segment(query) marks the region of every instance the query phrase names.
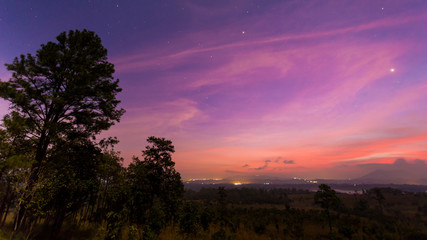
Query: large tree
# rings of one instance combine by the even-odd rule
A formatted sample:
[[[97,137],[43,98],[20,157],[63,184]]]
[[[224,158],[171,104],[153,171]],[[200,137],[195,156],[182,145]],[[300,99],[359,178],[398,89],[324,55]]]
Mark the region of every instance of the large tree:
[[[121,90],[118,85],[118,79],[113,78],[114,66],[107,61],[107,51],[101,43],[101,39],[93,32],[85,30],[81,31],[76,30],[62,33],[56,37],[57,42],[50,42],[42,45],[35,55],[22,55],[10,64],[6,64],[8,70],[13,72],[12,78],[6,82],[0,82],[0,96],[11,103],[11,110],[19,115],[29,123],[27,135],[36,145],[35,158],[30,170],[31,174],[27,186],[28,190],[38,181],[40,170],[48,160],[48,151],[64,140],[89,139],[118,122],[124,111],[117,106],[120,101],[115,97]],[[23,214],[19,214],[21,219]]]

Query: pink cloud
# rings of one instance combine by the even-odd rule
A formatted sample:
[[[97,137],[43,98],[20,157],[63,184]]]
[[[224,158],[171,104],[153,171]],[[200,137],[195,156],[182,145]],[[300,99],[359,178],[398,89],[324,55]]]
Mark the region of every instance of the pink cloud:
[[[131,156],[140,152],[144,147],[146,143],[145,141],[148,136],[154,136],[171,138],[172,140],[176,140],[181,133],[194,121],[200,121],[206,117],[202,113],[197,107],[196,102],[186,99],[179,99],[169,102],[162,102],[158,104],[137,108],[126,109],[127,111],[125,115],[121,119],[120,123],[114,126],[107,132],[103,133],[101,137],[116,136],[121,139],[120,148],[126,155],[126,162],[130,161]]]

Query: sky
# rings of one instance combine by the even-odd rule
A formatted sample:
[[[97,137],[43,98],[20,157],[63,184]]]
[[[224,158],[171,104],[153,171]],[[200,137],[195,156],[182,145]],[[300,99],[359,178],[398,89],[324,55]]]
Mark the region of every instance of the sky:
[[[343,179],[360,177],[376,169],[390,169],[396,166],[427,170],[427,74],[427,1],[417,1],[254,1],[250,0],[222,1],[159,0],[131,1],[92,0],[84,1],[58,1],[0,0],[0,79],[5,82],[11,75],[3,65],[21,54],[35,53],[41,44],[51,41],[62,31],[88,29],[99,35],[108,51],[109,61],[115,65],[115,77],[120,79],[120,86],[123,90],[118,96],[126,113],[119,122],[101,137],[117,136],[120,141],[117,147],[128,165],[132,156],[140,156],[148,136],[163,137],[172,140],[176,150],[173,156],[177,169],[184,178],[223,178],[235,176],[263,176]],[[7,102],[0,101],[0,116],[8,111]]]

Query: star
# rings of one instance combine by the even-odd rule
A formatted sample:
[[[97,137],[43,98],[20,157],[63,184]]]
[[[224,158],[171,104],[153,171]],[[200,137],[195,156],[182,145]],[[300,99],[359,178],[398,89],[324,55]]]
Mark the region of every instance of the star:
[[[244,31],[240,32],[244,35],[246,32]]]
[[[395,68],[391,68],[390,71],[391,72],[395,72]]]

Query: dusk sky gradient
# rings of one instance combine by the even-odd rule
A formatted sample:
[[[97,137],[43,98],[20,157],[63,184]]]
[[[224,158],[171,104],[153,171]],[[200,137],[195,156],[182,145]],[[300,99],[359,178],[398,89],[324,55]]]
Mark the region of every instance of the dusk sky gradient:
[[[173,141],[176,151],[173,157],[178,171],[186,178],[262,175],[285,177],[330,178],[355,178],[375,170],[366,166],[389,168],[399,157],[408,160],[403,166],[427,170],[427,164],[422,161],[427,158],[427,1],[207,1],[113,1],[107,0],[71,1],[16,1],[0,0],[0,79],[5,82],[11,75],[3,65],[21,54],[32,53],[64,31],[86,28],[97,33],[108,50],[109,61],[113,63],[123,91],[118,96],[127,112],[119,123],[101,136],[117,136],[120,142],[117,148],[129,164],[133,155],[140,155],[148,136],[164,137]],[[0,104],[0,114],[5,115],[8,105],[3,100]]]

